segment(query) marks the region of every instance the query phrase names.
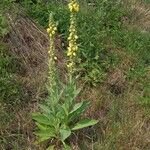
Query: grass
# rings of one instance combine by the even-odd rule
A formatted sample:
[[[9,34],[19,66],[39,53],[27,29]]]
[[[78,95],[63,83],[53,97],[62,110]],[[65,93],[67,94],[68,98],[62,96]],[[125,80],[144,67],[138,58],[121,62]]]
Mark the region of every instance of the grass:
[[[149,139],[150,97],[149,93],[150,85],[150,66],[150,51],[149,53],[150,45],[149,39],[150,39],[149,27],[145,26],[149,20],[147,8],[145,8],[145,4],[149,4],[149,0],[136,3],[144,9],[135,8],[137,9],[128,8],[129,5],[121,5],[117,2],[111,1],[101,3],[101,0],[97,0],[94,2],[88,1],[80,1],[81,5],[81,10],[78,16],[78,28],[80,53],[79,54],[80,58],[79,63],[82,62],[79,66],[79,70],[82,75],[81,83],[86,80],[87,83],[79,99],[91,99],[92,105],[85,115],[95,119],[99,119],[100,123],[95,127],[90,128],[80,131],[70,139],[70,143],[77,149],[111,150],[120,149],[118,150],[133,149],[147,150],[150,148],[149,143]],[[32,132],[34,128],[29,112],[35,111],[38,101],[44,97],[46,93],[43,93],[40,89],[33,93],[33,88],[31,88],[30,96],[25,96],[24,100],[27,100],[26,108],[22,109],[22,105],[18,105],[18,101],[20,104],[20,91],[18,92],[18,86],[11,86],[9,82],[5,82],[4,81],[7,93],[2,98],[1,109],[3,117],[0,116],[6,126],[1,127],[1,149],[40,149],[40,148],[33,146],[34,138]],[[66,40],[68,33],[69,19],[69,15],[66,3],[58,1],[54,1],[47,5],[42,4],[44,3],[22,5],[30,16],[32,18],[39,24],[46,28],[48,23],[49,10],[55,12],[55,19],[60,21],[58,28],[61,41],[60,45],[61,49],[60,54],[63,56],[66,51],[67,44]],[[14,61],[9,55],[5,55],[6,57],[1,53],[0,65],[3,64],[1,68],[5,68],[5,74],[2,75],[6,81],[10,81],[21,67],[17,66],[13,71],[9,71]],[[29,82],[30,84],[38,82],[38,78],[36,78],[34,82]],[[13,114],[12,105],[15,110],[14,116]],[[26,91],[28,87],[25,86],[24,91]],[[17,92],[13,93],[13,87]],[[4,54],[5,49],[1,48]],[[138,11],[143,12],[138,15]],[[94,83],[95,87],[90,85]],[[13,119],[15,115],[15,120],[11,122]],[[8,106],[6,110],[4,106]]]
[[[0,51],[0,86],[0,94],[1,92],[0,101],[0,120],[1,118],[0,125],[0,141],[1,149],[5,149],[6,148],[2,146],[4,145],[7,144],[8,136],[9,138],[15,136],[15,134],[11,134],[9,133],[7,132],[7,128],[9,128],[16,116],[15,113],[19,108],[20,110],[21,103],[20,105],[21,91],[20,87],[21,88],[20,84],[15,78],[18,66],[18,63],[16,59],[13,55],[9,53],[8,48],[3,42],[1,42]],[[5,133],[8,133],[8,134],[5,135]],[[16,135],[18,136],[17,133]]]

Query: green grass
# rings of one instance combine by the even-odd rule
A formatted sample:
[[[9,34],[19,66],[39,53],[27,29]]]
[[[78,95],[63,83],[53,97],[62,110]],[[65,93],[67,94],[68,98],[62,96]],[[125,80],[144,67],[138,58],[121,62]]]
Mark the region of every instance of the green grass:
[[[6,106],[7,107],[13,108],[15,106],[19,103],[19,96],[18,98],[19,92],[19,85],[14,79],[15,75],[14,77],[17,68],[16,63],[16,59],[10,54],[7,53],[7,49],[6,46],[1,43],[0,50],[0,77],[1,75],[0,82],[0,91],[1,95],[0,100],[1,105],[3,102]]]
[[[141,0],[141,2],[150,4],[150,1],[148,0]]]
[[[80,59],[77,61],[82,62],[82,65],[79,65],[79,70],[82,70],[82,75],[87,82],[96,83],[103,82],[106,78],[107,73],[111,68],[115,67],[118,62],[117,54],[111,51],[115,48],[121,48],[125,49],[134,56],[140,58],[140,60],[144,61],[148,63],[150,57],[148,53],[149,46],[149,33],[141,33],[141,31],[130,31],[123,23],[123,17],[129,17],[129,7],[127,11],[126,8],[123,4],[118,1],[109,1],[103,2],[100,0],[93,2],[94,6],[92,5],[88,5],[86,1],[80,1],[81,9],[78,16],[78,23],[79,45],[80,49],[79,54]],[[69,13],[68,9],[66,5],[58,1],[54,1],[46,4],[41,3],[29,5],[29,4],[25,5],[30,16],[36,20],[42,25],[46,28],[48,23],[48,19],[49,11],[54,11],[56,20],[58,20],[59,24],[58,29],[59,27],[59,32],[62,36],[65,42],[68,34],[69,20]],[[66,47],[63,48],[66,50]]]

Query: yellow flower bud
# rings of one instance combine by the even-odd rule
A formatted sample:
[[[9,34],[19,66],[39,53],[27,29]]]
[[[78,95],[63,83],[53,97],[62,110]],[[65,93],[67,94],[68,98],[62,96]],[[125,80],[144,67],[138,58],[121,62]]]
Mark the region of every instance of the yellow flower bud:
[[[55,55],[54,60],[57,60],[57,57]]]
[[[67,67],[70,68],[74,65],[73,64],[72,62],[68,64]]]
[[[73,45],[70,41],[69,43],[69,47],[72,47]]]
[[[69,52],[68,51],[67,56],[71,56],[71,52]]]
[[[71,51],[71,47],[68,47],[68,51]]]
[[[51,32],[50,31],[50,28],[47,28],[47,33]]]
[[[68,40],[71,40],[71,37],[69,35]]]
[[[73,56],[76,56],[76,53],[74,51]]]
[[[75,51],[79,50],[78,49],[78,46],[75,46]]]
[[[78,39],[78,37],[79,36],[75,35],[75,39]]]
[[[54,27],[54,31],[58,30],[57,29],[57,27]]]
[[[50,32],[49,36],[52,37],[52,34]]]

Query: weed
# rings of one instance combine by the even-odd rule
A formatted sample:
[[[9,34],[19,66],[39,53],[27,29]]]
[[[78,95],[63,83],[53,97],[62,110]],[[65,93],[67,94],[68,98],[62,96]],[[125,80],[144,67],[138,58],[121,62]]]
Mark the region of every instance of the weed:
[[[38,129],[35,133],[38,138],[38,139],[37,143],[42,142],[44,142],[51,139],[52,141],[56,140],[56,144],[55,145],[51,145],[47,148],[50,149],[54,149],[54,147],[59,146],[57,143],[61,142],[66,150],[72,148],[66,144],[66,139],[68,139],[72,133],[73,132],[80,129],[94,125],[99,121],[95,120],[88,119],[82,120],[78,120],[85,110],[89,105],[89,102],[85,101],[81,101],[80,103],[76,103],[75,101],[81,90],[82,89],[77,89],[76,84],[74,80],[74,68],[75,70],[74,60],[76,56],[77,46],[76,40],[77,38],[75,22],[76,24],[76,17],[75,13],[79,11],[79,6],[76,0],[72,0],[69,4],[69,8],[71,12],[71,17],[70,34],[68,39],[69,41],[68,53],[69,59],[69,64],[67,65],[69,74],[69,78],[66,86],[65,87],[64,85],[62,90],[59,84],[61,84],[60,83],[56,81],[55,58],[55,50],[54,41],[56,30],[56,23],[55,23],[51,12],[50,16],[49,27],[47,30],[48,33],[50,38],[50,48],[48,52],[49,56],[49,77],[48,75],[49,84],[47,85],[49,93],[49,96],[46,104],[39,105],[43,113],[36,113],[32,114],[33,119],[36,121],[36,126],[37,124]]]

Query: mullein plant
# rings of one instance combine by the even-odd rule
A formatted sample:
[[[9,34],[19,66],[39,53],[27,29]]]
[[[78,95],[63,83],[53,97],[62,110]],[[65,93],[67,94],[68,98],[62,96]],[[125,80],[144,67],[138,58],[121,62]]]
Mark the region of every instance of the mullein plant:
[[[79,10],[79,5],[76,0],[71,0],[69,4],[69,8],[71,13],[71,23],[69,31],[71,32],[68,38],[69,43],[67,55],[69,58],[67,66],[68,70],[68,75],[69,77],[67,85],[62,86],[62,90],[56,75],[57,71],[55,65],[56,56],[55,55],[55,47],[54,42],[55,36],[57,29],[57,25],[54,20],[52,14],[50,14],[49,24],[49,28],[47,30],[50,40],[50,47],[48,52],[49,60],[48,62],[49,70],[48,78],[49,82],[47,88],[49,92],[49,96],[44,104],[39,105],[40,109],[40,113],[32,113],[32,117],[35,122],[37,126],[37,130],[34,132],[37,137],[37,143],[49,141],[54,144],[49,146],[46,150],[53,149],[58,149],[57,143],[62,144],[64,150],[71,150],[70,146],[66,144],[66,139],[68,139],[74,131],[87,127],[94,125],[99,121],[89,119],[79,120],[79,118],[90,104],[88,101],[82,101],[76,104],[76,99],[79,94],[81,90],[76,88],[74,77],[75,63],[75,59],[78,48],[77,42],[76,21],[76,14]]]

